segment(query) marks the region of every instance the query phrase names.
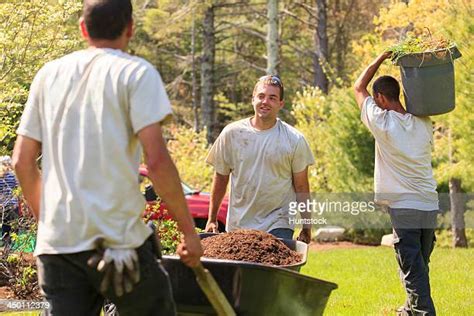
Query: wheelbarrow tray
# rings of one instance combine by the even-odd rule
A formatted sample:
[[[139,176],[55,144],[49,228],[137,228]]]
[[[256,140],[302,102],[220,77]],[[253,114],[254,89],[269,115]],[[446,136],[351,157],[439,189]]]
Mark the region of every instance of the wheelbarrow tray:
[[[292,315],[322,315],[332,290],[337,289],[337,284],[313,278],[288,269],[260,264],[227,260],[202,258],[202,263],[213,275],[227,299],[238,315],[257,315],[261,316]],[[163,256],[162,263],[169,274],[173,291],[173,295],[180,315],[215,315],[215,312],[197,283],[193,271],[184,265],[177,256]]]
[[[307,260],[308,245],[306,243],[299,241],[290,239],[276,238],[282,242],[290,249],[297,252],[302,257],[300,262],[288,265],[282,265],[277,267],[285,268],[296,271],[300,271],[301,267],[306,264]],[[202,239],[218,235],[218,233],[200,233],[199,236]],[[222,261],[231,262],[235,262],[239,263],[243,261],[227,260],[220,260]]]

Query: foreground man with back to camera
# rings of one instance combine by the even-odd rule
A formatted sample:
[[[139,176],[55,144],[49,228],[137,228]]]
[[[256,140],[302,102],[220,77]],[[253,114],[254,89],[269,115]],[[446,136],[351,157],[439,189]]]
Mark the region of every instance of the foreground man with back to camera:
[[[142,148],[153,185],[176,219],[184,237],[178,249],[182,261],[189,266],[197,266],[202,252],[199,238],[195,233],[193,220],[188,212],[177,171],[167,151],[160,125],[171,113],[170,103],[159,73],[147,61],[124,52],[132,35],[132,6],[130,0],[86,0],[80,24],[82,34],[89,44],[89,49],[78,51],[46,64],[35,76],[18,131],[18,137],[14,151],[14,165],[25,196],[38,222],[37,246],[34,253],[37,257],[39,284],[50,305],[50,313],[54,315],[98,315],[106,297],[117,306],[120,315],[174,315],[176,310],[167,273],[157,262],[151,241],[152,231],[142,222],[141,215],[146,204],[138,186],[138,170]],[[41,150],[42,156],[42,172],[37,168],[35,161]]]

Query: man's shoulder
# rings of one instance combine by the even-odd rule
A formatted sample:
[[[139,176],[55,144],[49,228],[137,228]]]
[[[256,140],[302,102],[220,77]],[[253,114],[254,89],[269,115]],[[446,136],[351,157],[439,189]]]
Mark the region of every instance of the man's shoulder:
[[[152,70],[152,71],[156,71],[155,67],[149,62],[143,58],[138,56],[131,55],[121,50],[115,49],[88,49],[80,50],[70,53],[52,61],[48,62],[44,67],[52,67],[59,66],[64,64],[69,65],[75,64],[88,63],[95,59],[108,60],[115,65],[119,64],[128,65],[134,67]]]
[[[303,139],[305,138],[302,132],[301,132],[293,126],[289,124],[284,121],[280,120],[278,120],[277,124],[279,124],[281,129],[285,131],[288,136],[297,140]]]
[[[141,57],[133,55],[131,55],[125,52],[120,52],[122,53],[118,56],[123,59],[127,62],[151,71],[156,71],[156,68],[148,61]]]
[[[229,133],[249,128],[249,118],[245,118],[237,121],[232,122],[225,126],[222,132],[225,133]]]

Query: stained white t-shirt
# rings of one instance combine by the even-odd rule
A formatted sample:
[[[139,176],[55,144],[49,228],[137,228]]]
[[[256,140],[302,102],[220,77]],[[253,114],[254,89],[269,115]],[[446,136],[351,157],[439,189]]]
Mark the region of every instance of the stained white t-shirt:
[[[35,255],[78,252],[93,249],[95,240],[100,237],[105,238],[105,247],[122,248],[139,247],[152,231],[140,220],[145,204],[138,182],[138,171],[142,150],[137,134],[143,127],[162,121],[171,114],[170,103],[160,76],[151,64],[140,58],[132,56],[119,50],[90,48],[86,50],[78,51],[46,64],[36,75],[30,89],[30,94],[17,133],[42,142],[42,191],[37,241]]]
[[[230,124],[225,127],[209,151],[207,162],[214,166],[216,172],[223,175],[230,175],[231,186],[227,218],[226,230],[230,231],[241,228],[254,229],[268,231],[278,228],[294,228],[289,222],[289,203],[296,200],[296,194],[292,182],[293,174],[303,171],[310,165],[314,164],[314,159],[310,149],[303,135],[293,127],[278,119],[275,125],[270,129],[259,131],[252,126],[248,118]]]
[[[431,152],[433,141],[433,130],[431,121],[429,117],[418,117],[408,113],[402,114],[395,111],[384,110],[377,106],[373,98],[369,96],[364,101],[362,108],[361,119],[375,137],[375,157],[374,186],[376,202],[387,205],[392,208],[405,208],[429,211],[438,210],[438,196],[431,163]]]

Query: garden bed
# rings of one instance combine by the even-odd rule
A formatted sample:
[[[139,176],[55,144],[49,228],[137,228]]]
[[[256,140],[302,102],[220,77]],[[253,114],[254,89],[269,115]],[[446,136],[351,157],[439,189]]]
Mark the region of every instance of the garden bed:
[[[0,299],[9,299],[35,301],[40,300],[42,296],[39,289],[37,277],[36,261],[31,253],[13,252],[6,253],[2,250],[0,254],[1,261],[0,266]]]

